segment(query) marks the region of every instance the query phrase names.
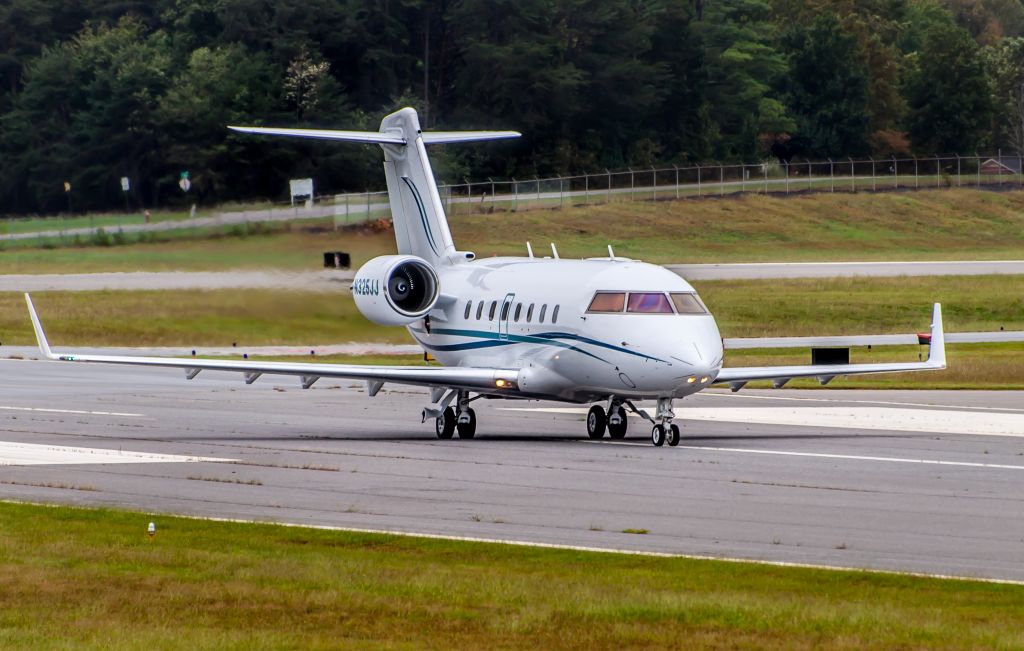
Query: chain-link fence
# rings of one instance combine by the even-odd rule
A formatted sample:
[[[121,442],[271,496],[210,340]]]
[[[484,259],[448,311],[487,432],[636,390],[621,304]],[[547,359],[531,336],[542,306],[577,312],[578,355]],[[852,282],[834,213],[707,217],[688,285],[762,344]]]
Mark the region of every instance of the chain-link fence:
[[[768,194],[789,194],[815,192],[868,192],[960,187],[1024,188],[1021,157],[996,154],[992,156],[941,156],[922,158],[852,159],[817,161],[764,162],[752,164],[716,164],[620,170],[563,177],[477,182],[441,186],[448,213],[531,210],[627,201],[712,197],[743,193]]]
[[[672,166],[602,172],[561,177],[480,181],[440,185],[441,198],[449,214],[547,209],[625,201],[646,201],[727,196],[746,193],[779,195],[818,192],[871,192],[970,187],[1013,189],[1024,188],[1021,156],[987,155],[934,157],[780,162],[774,160],[752,164]],[[220,207],[214,211],[158,212],[151,217],[136,213],[0,220],[0,246],[45,244],[108,243],[159,237],[159,233],[218,229],[228,233],[245,232],[263,223],[322,219],[337,228],[391,217],[387,192],[364,192],[320,196],[304,203],[261,204]]]

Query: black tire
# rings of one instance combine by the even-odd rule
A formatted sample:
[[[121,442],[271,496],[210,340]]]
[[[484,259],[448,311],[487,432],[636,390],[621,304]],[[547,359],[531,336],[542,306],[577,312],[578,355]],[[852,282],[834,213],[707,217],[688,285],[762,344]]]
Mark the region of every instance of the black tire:
[[[586,424],[588,436],[592,439],[600,439],[604,436],[606,427],[606,418],[604,409],[600,405],[595,405],[590,408],[586,421]]]
[[[438,439],[452,439],[456,425],[456,416],[453,407],[447,407],[437,419],[435,426]]]
[[[470,439],[474,438],[476,429],[476,421],[475,412],[472,408],[467,408],[466,412],[469,416],[469,423],[457,423],[456,427],[460,439]]]
[[[621,439],[625,437],[628,427],[626,413],[624,408],[619,405],[616,409],[618,412],[621,419],[619,425],[613,425],[610,421],[610,413],[608,426],[609,436],[613,439]]]
[[[652,443],[657,447],[663,446],[666,440],[666,433],[665,428],[661,425],[655,425],[652,429]]]
[[[669,446],[675,447],[680,443],[681,437],[680,429],[677,425],[673,424],[669,428],[667,435],[667,441]]]

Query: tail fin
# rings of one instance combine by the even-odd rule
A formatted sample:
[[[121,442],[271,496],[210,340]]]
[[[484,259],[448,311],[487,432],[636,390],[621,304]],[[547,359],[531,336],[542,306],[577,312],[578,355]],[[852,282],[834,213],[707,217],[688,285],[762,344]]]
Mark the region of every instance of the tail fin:
[[[380,144],[385,153],[384,167],[399,253],[416,255],[435,265],[452,264],[458,259],[439,193],[427,155],[425,145],[468,142],[519,137],[519,132],[510,131],[422,132],[415,109],[404,108],[383,118],[379,132],[340,131],[246,127],[228,127],[239,132]]]

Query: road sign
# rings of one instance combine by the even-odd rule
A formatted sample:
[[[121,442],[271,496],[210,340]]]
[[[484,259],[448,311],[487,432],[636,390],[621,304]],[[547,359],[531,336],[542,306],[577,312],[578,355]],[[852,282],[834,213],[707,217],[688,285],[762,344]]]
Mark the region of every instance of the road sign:
[[[121,177],[120,182],[122,191],[127,193],[130,189],[130,179],[127,177]]]
[[[291,200],[293,206],[296,198],[303,197],[313,198],[313,178],[308,178],[306,179],[293,179],[289,181]]]

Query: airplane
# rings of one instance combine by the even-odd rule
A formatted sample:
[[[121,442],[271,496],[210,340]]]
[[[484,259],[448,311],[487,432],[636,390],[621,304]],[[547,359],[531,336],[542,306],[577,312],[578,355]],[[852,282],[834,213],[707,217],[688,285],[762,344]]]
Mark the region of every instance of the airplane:
[[[438,439],[474,438],[478,422],[471,402],[481,399],[551,400],[591,405],[585,424],[588,437],[622,439],[627,433],[627,410],[652,423],[652,445],[678,446],[681,436],[673,408],[674,401],[720,384],[737,391],[751,381],[770,380],[777,389],[793,378],[817,378],[822,386],[838,376],[945,369],[946,363],[940,303],[934,303],[928,358],[922,362],[760,367],[724,367],[723,342],[714,318],[689,282],[662,267],[613,255],[577,260],[560,258],[553,244],[550,256],[536,257],[528,245],[528,256],[480,258],[455,246],[427,155],[427,146],[519,137],[514,131],[423,132],[414,109],[406,107],[384,118],[378,132],[368,132],[231,126],[235,132],[376,144],[384,149],[384,169],[398,252],[369,260],[357,271],[351,287],[357,309],[369,320],[380,326],[405,326],[417,343],[443,366],[373,366],[52,353],[29,294],[25,295],[41,353],[47,360],[183,368],[189,381],[205,370],[241,372],[247,385],[264,375],[297,375],[306,390],[321,378],[365,380],[369,396],[375,396],[386,383],[429,387],[431,404],[421,411],[422,422],[433,420]],[[639,400],[657,400],[654,415],[634,405]]]

